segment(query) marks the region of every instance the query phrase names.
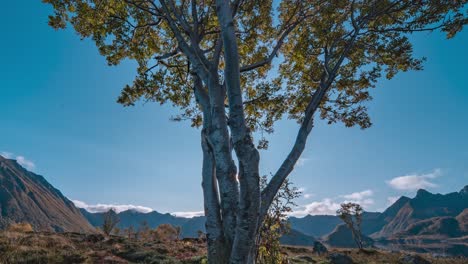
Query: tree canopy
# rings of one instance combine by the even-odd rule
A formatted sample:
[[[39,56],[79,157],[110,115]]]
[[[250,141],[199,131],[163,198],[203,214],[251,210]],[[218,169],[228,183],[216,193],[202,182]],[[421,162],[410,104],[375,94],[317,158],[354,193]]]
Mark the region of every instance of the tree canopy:
[[[450,39],[467,22],[464,5],[467,1],[439,0],[402,1],[388,0],[377,1],[367,0],[300,1],[290,0],[277,2],[270,0],[246,1],[238,0],[232,2],[239,53],[242,89],[246,118],[250,129],[272,132],[274,123],[285,115],[300,122],[304,116],[306,107],[315,91],[324,83],[330,82],[329,91],[320,105],[320,117],[331,123],[342,122],[347,126],[369,127],[371,122],[364,103],[372,98],[368,90],[375,87],[377,80],[383,75],[390,80],[398,71],[421,70],[423,58],[415,58],[408,35],[416,31],[442,29]],[[64,28],[69,22],[82,38],[92,38],[102,55],[106,57],[109,65],[116,65],[126,58],[138,61],[138,73],[133,83],[124,87],[118,102],[127,106],[135,104],[140,99],[162,103],[170,103],[183,110],[176,120],[189,119],[193,126],[201,126],[202,116],[193,91],[193,79],[190,74],[195,69],[186,51],[198,57],[203,66],[217,69],[221,84],[224,67],[224,57],[214,1],[84,0],[43,0],[54,5],[55,15],[50,17],[50,25],[56,28]]]

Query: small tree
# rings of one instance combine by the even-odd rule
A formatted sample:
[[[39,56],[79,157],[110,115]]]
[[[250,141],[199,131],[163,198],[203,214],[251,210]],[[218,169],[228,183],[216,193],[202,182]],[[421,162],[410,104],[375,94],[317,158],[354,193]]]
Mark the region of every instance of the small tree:
[[[127,236],[128,239],[135,239],[136,237],[135,233],[136,233],[133,226],[129,226],[131,227],[126,228],[123,232],[125,236]]]
[[[291,182],[287,179],[281,187],[269,209],[261,227],[257,241],[258,254],[257,255],[257,263],[279,264],[284,263],[285,259],[280,249],[280,238],[282,236],[290,231],[290,226],[286,218],[288,213],[292,212],[292,207],[296,206],[293,200],[299,197],[301,193],[296,187],[293,187]],[[262,176],[260,183],[262,188],[266,188],[268,180],[266,176]]]
[[[105,235],[109,236],[120,221],[118,217],[116,212],[112,209],[108,210],[103,216],[103,218],[102,231],[103,231]]]
[[[152,240],[151,232],[151,228],[150,228],[148,223],[146,220],[141,223],[138,231],[139,235],[139,239],[144,240],[142,241],[147,241]]]
[[[113,231],[114,235],[119,236],[121,235],[121,229],[117,227],[114,227]]]
[[[162,224],[158,226],[155,231],[157,236],[159,240],[164,241],[177,241],[179,232],[178,234],[177,228],[169,224]]]
[[[182,230],[181,226],[175,226],[177,239],[178,240],[181,238]]]
[[[363,240],[361,230],[362,217],[363,209],[359,204],[350,202],[341,204],[341,208],[337,210],[337,214],[345,223],[352,233],[353,238],[357,245],[359,249],[363,249]]]
[[[198,230],[197,233],[198,239],[204,241],[202,240],[206,240],[206,235],[202,230]]]

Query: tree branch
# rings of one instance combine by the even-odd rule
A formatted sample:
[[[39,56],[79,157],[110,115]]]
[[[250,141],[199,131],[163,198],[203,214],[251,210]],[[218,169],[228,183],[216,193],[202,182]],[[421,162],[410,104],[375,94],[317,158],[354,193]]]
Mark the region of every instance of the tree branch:
[[[271,63],[273,59],[277,54],[279,50],[283,44],[285,39],[294,29],[299,23],[300,22],[296,22],[285,30],[281,35],[272,51],[269,56],[261,61],[254,63],[250,65],[243,66],[240,68],[240,72],[246,72],[266,65]]]
[[[165,14],[164,18],[165,17],[171,30],[174,34],[178,42],[179,47],[189,59],[194,66],[195,71],[197,71],[198,75],[207,82],[209,78],[210,73],[209,66],[204,58],[203,54],[201,54],[194,48],[187,43],[172,17],[172,13],[167,4],[165,0],[160,0],[161,5]]]
[[[305,111],[304,120],[301,125],[294,145],[287,157],[272,178],[262,193],[260,216],[261,221],[266,214],[276,194],[287,177],[291,172],[302,153],[304,149],[309,135],[313,127],[313,118],[315,113],[333,82],[341,65],[353,46],[356,39],[359,34],[359,27],[354,33],[334,66],[329,73],[324,72],[321,79],[321,83],[319,87],[313,95]],[[325,61],[329,61],[329,59],[325,57]],[[328,52],[326,56],[331,56]]]

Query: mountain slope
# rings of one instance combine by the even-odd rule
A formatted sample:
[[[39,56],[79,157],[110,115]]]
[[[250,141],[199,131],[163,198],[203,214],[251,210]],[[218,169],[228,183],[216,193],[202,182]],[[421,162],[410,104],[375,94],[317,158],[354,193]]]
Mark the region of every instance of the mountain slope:
[[[468,208],[467,208],[456,217],[457,222],[458,220],[460,230],[463,232],[468,233]]]
[[[466,187],[459,192],[455,192],[443,195],[444,194],[434,194],[422,189],[418,190],[416,197],[408,200],[398,212],[380,231],[373,235],[375,237],[387,237],[403,231],[411,225],[419,221],[437,217],[443,217],[447,216],[451,217],[455,217],[468,207],[468,195]]]
[[[280,243],[284,245],[309,246],[313,246],[316,240],[313,236],[307,235],[299,231],[294,229],[290,229],[288,233],[283,235],[280,239]]]
[[[332,247],[351,248],[356,248],[357,246],[354,240],[351,230],[344,224],[340,224],[329,234],[325,237],[323,241],[327,244]],[[373,240],[370,238],[362,234],[363,244],[366,248],[373,245]]]
[[[94,232],[94,229],[82,215],[72,202],[62,195],[60,191],[56,189],[41,176],[28,171],[22,167],[14,160],[10,160],[0,156],[0,228],[3,229],[13,223],[24,222],[30,223],[36,231],[75,232]]]
[[[287,220],[290,222],[292,228],[305,234],[316,237],[320,237],[329,233],[339,224],[343,222],[337,216],[329,215],[307,215],[307,216],[300,218],[295,217],[291,217]]]

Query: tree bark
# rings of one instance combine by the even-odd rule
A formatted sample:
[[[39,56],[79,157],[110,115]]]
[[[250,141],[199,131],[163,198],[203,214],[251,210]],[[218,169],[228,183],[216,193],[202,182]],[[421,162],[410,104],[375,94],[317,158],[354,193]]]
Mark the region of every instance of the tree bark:
[[[239,173],[238,173],[240,192],[239,206],[234,243],[232,247],[230,262],[232,264],[238,264],[254,263],[255,260],[253,256],[259,216],[260,202],[259,173],[259,154],[253,143],[253,140],[249,130],[246,125],[242,99],[242,92],[240,86],[240,70],[238,49],[232,12],[229,0],[216,0],[216,10],[221,29],[221,35],[223,43],[225,67],[224,72],[224,77],[229,103],[229,123],[234,149],[239,162]]]
[[[211,264],[222,263],[228,260],[228,255],[224,247],[225,245],[225,241],[222,226],[222,222],[220,212],[219,193],[215,173],[215,164],[213,152],[207,141],[206,131],[204,128],[201,133],[202,150],[203,150],[202,184],[204,199],[206,221],[205,225],[208,250],[208,259]]]

